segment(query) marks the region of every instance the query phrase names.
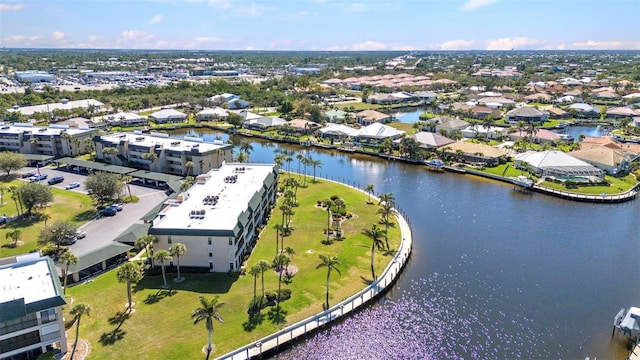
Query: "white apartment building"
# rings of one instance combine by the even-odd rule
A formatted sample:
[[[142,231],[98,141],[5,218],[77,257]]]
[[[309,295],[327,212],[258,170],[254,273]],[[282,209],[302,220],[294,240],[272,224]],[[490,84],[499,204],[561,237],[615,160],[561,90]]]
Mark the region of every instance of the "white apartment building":
[[[85,148],[85,140],[92,137],[97,129],[81,128],[71,128],[67,125],[51,125],[48,127],[43,127],[33,126],[28,123],[22,123],[6,124],[0,122],[0,151],[12,151],[27,154],[49,155],[56,158],[68,156],[73,157],[86,153]]]
[[[231,161],[233,157],[233,146],[220,141],[206,142],[201,138],[192,137],[178,138],[170,138],[167,134],[159,133],[144,134],[140,133],[117,133],[104,135],[94,139],[97,159],[115,165],[136,167],[164,173],[179,175],[195,175],[205,173],[211,169],[220,167],[226,161]],[[107,148],[117,148],[117,154],[106,154],[102,151]],[[149,159],[144,155],[150,153],[156,153],[156,159]],[[188,162],[193,162],[193,168],[186,167]]]
[[[0,359],[7,360],[34,360],[41,354],[47,351],[52,351],[62,354],[67,352],[66,337],[61,307],[66,303],[53,260],[48,257],[41,257],[37,254],[28,254],[0,262]]]
[[[257,226],[263,223],[276,199],[278,173],[275,164],[226,164],[221,167],[199,176],[195,184],[162,210],[154,220],[148,233],[157,237],[158,243],[154,244],[154,249],[162,249],[169,250],[174,243],[184,243],[188,250],[180,259],[180,266],[207,267],[213,272],[226,272],[230,270],[239,271],[245,254],[249,253],[253,247],[256,237],[255,230]]]

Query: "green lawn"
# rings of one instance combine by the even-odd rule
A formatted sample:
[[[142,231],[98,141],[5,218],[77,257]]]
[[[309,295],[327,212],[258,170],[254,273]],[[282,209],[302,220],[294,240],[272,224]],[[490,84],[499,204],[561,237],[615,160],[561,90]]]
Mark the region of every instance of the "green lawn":
[[[387,125],[394,128],[398,130],[405,131],[408,135],[413,134],[417,131],[421,131],[420,129],[416,130],[412,127],[415,125],[412,123],[392,122],[388,124]]]
[[[341,110],[349,109],[352,107],[357,111],[359,111],[369,109],[378,109],[384,107],[384,105],[376,104],[372,104],[364,102],[352,102],[348,103],[342,103],[333,105],[338,109]]]
[[[121,359],[123,354],[136,359],[167,359],[171,358],[192,359],[203,357],[201,349],[207,342],[207,332],[204,324],[193,325],[190,315],[199,304],[197,297],[202,294],[209,298],[218,295],[227,303],[220,311],[225,323],[215,323],[214,343],[217,348],[212,358],[244,345],[321,311],[325,293],[326,269],[316,270],[318,254],[337,255],[341,262],[341,276],[334,271],[331,276],[330,304],[334,304],[365,287],[371,276],[369,264],[371,240],[361,233],[364,228],[368,229],[379,220],[377,203],[367,204],[367,196],[357,191],[322,180],[312,184],[309,178],[307,188],[298,189],[298,205],[292,218],[293,233],[285,239],[285,247],[290,245],[296,252],[291,261],[300,269],[290,284],[283,284],[283,288],[291,288],[292,298],[281,303],[285,315],[285,323],[274,322],[271,308],[264,309],[260,316],[250,322],[246,309],[253,295],[253,276],[247,275],[235,280],[224,274],[187,275],[186,281],[178,284],[172,283],[172,292],[160,291],[161,276],[146,276],[134,289],[135,312],[127,319],[120,321],[119,313],[126,308],[126,285],[117,283],[114,270],[100,277],[91,283],[70,288],[68,294],[78,301],[88,303],[94,309],[90,317],[82,320],[81,337],[90,341],[92,359]],[[316,202],[335,194],[345,200],[347,212],[355,215],[342,223],[345,240],[336,241],[329,245],[322,245],[327,221],[327,211],[316,206]],[[247,264],[249,267],[262,259],[271,261],[276,252],[275,231],[272,226],[281,222],[281,213],[277,205]],[[375,270],[379,275],[392,257],[392,253],[379,250],[376,254]],[[265,274],[265,289],[277,290],[278,276],[269,269]],[[400,230],[395,226],[390,229],[390,248],[395,249],[399,246]],[[74,327],[67,332],[71,339],[74,335]],[[257,292],[262,291],[259,278]],[[167,278],[171,279],[176,275],[170,274]],[[69,319],[68,306],[65,311]]]
[[[91,199],[88,195],[76,192],[64,190],[56,188],[52,188],[54,200],[42,213],[51,217],[47,222],[49,224],[59,220],[67,220],[77,226],[81,225],[92,218],[96,215],[96,211]],[[44,222],[39,215],[35,215],[29,218],[22,218],[2,226],[6,230],[20,229],[21,233],[21,240],[24,244],[15,248],[11,248],[7,246],[11,241],[5,237],[6,232],[0,232],[0,258],[3,257],[26,253],[33,251],[37,248],[37,240],[41,230],[44,226]],[[26,183],[20,180],[13,180],[11,181],[4,181],[0,184],[5,188],[2,204],[0,204],[0,214],[5,214],[9,217],[13,217],[17,215],[16,203],[11,199],[11,194],[6,190],[11,186],[19,186]]]
[[[480,171],[482,171],[496,175],[507,177],[516,177],[520,175],[529,175],[525,172],[524,174],[521,170],[514,167],[512,162],[507,162],[509,163],[501,164],[495,167],[487,167]]]
[[[631,175],[621,177],[605,176],[605,180],[611,185],[607,186],[583,186],[573,189],[567,189],[563,184],[545,181],[540,185],[567,192],[583,194],[618,194],[630,190],[637,182],[635,176]]]

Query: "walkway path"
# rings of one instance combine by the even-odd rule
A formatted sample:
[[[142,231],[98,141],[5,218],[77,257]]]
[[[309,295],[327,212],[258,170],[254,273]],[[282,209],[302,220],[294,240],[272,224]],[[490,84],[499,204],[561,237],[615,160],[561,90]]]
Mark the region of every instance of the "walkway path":
[[[327,310],[292,325],[250,344],[216,358],[233,360],[248,359],[268,352],[279,351],[280,347],[322,327],[327,324],[351,313],[363,307],[382,294],[391,287],[403,269],[411,253],[412,247],[412,232],[408,222],[399,212],[394,211],[401,232],[402,240],[397,253],[378,279],[362,290],[338,304]]]

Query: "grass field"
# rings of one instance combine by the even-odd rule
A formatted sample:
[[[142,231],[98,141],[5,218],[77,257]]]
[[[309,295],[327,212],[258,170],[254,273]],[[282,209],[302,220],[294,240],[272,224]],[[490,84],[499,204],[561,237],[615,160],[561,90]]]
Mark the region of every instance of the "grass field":
[[[234,279],[224,274],[188,274],[182,283],[172,283],[171,291],[161,290],[162,276],[148,276],[135,286],[135,311],[128,319],[121,316],[127,300],[126,285],[116,281],[115,270],[107,273],[86,284],[70,288],[67,293],[77,301],[89,304],[93,309],[91,316],[82,320],[81,337],[89,340],[91,348],[91,359],[120,359],[124,357],[138,359],[193,359],[203,357],[201,350],[207,341],[207,332],[203,323],[193,326],[190,314],[199,305],[198,296],[202,294],[208,298],[219,295],[221,300],[228,303],[220,310],[225,323],[215,323],[214,342],[216,349],[212,358],[263,337],[279,329],[322,311],[325,294],[326,268],[315,270],[319,262],[318,254],[335,255],[341,260],[340,275],[334,271],[331,276],[330,301],[332,305],[365,287],[371,279],[370,264],[371,239],[362,234],[362,229],[370,229],[379,219],[377,203],[367,204],[367,196],[357,191],[322,180],[312,184],[309,178],[307,188],[298,189],[298,205],[292,218],[292,234],[286,237],[284,247],[291,246],[296,252],[291,261],[299,270],[290,283],[281,286],[292,290],[292,298],[281,303],[285,319],[284,324],[277,321],[272,308],[263,309],[260,316],[250,319],[246,309],[253,296],[254,278],[249,275]],[[317,201],[328,198],[334,194],[345,200],[347,212],[354,215],[341,224],[345,239],[328,245],[322,244],[327,223],[327,211],[316,206]],[[273,226],[281,222],[281,213],[277,205],[247,264],[248,268],[260,260],[270,261],[276,254],[276,234]],[[392,257],[392,251],[377,250],[375,260],[376,273],[381,273]],[[266,290],[277,290],[279,276],[272,270],[267,270],[264,277]],[[391,226],[389,240],[391,249],[397,249],[400,241],[400,230]],[[75,328],[70,328],[67,334],[72,340]],[[258,278],[257,293],[261,292],[260,278]],[[69,306],[65,311],[69,320]],[[169,274],[168,280],[176,275]]]
[[[45,209],[40,212],[50,217],[47,221],[48,225],[59,220],[64,220],[69,221],[78,227],[96,215],[96,211],[91,199],[88,195],[72,191],[65,190],[51,187],[54,197],[54,201]],[[11,240],[5,238],[6,231],[0,233],[0,258],[3,257],[26,253],[33,251],[38,247],[37,242],[40,232],[44,227],[44,218],[36,214],[28,218],[21,218],[2,226],[6,230],[20,229],[21,233],[20,239],[24,244],[15,248],[7,247]],[[21,186],[27,182],[15,179],[10,181],[2,181],[1,185],[5,188],[4,193],[0,207],[0,214],[5,214],[9,217],[15,217],[17,214],[17,209],[15,203],[11,198],[11,193],[7,190],[12,186]]]
[[[597,186],[583,186],[573,189],[567,189],[563,184],[545,181],[540,185],[570,193],[589,194],[618,194],[630,190],[637,182],[634,175],[626,175],[628,176],[621,177],[605,176],[605,180],[611,185],[607,186],[603,185]]]

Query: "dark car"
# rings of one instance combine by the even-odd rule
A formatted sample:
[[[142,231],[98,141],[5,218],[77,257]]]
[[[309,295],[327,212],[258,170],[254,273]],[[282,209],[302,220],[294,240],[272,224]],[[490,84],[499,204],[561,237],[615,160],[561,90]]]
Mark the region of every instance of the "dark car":
[[[117,214],[117,210],[114,208],[108,207],[102,210],[98,213],[102,216],[114,216]]]
[[[48,180],[48,184],[51,185],[57,184],[62,182],[64,181],[64,177],[60,176],[55,176]]]

